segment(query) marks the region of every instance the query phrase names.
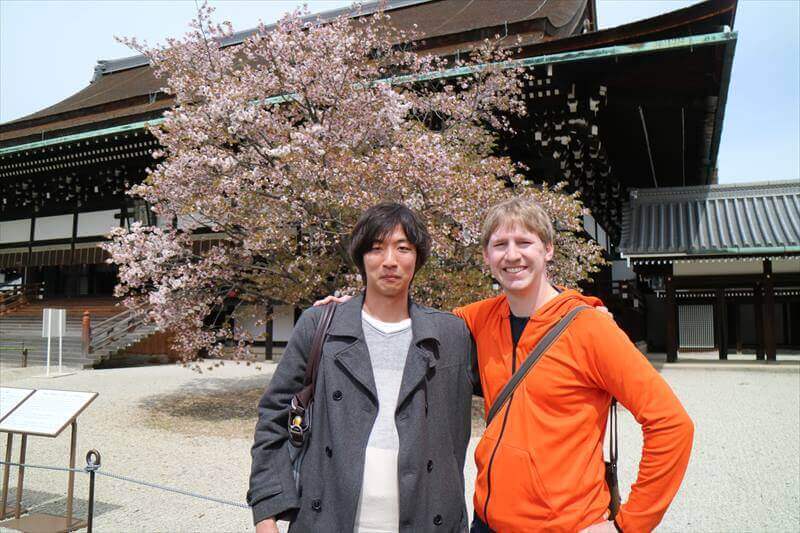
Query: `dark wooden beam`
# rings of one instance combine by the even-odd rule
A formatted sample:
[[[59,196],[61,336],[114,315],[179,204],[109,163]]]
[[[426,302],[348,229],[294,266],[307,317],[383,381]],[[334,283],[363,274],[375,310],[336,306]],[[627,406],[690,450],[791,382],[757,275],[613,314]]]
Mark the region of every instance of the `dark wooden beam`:
[[[775,305],[775,298],[771,260],[766,258],[763,262],[764,312],[764,346],[767,361],[776,361]]]
[[[732,313],[733,317],[732,321],[736,339],[736,350],[737,354],[742,352],[742,346],[743,342],[742,338],[741,315],[741,302],[736,302],[732,307]]]
[[[267,303],[265,308],[266,312],[265,312],[267,320],[265,324],[265,361],[273,361],[274,333],[274,321],[273,319],[274,307],[271,303]]]
[[[678,333],[678,314],[675,291],[674,279],[671,274],[666,277],[666,315],[667,313],[666,332],[667,362],[677,362],[679,344]]]
[[[728,352],[727,315],[724,289],[718,288],[716,291],[716,299],[714,315],[719,353],[720,360],[727,360]]]
[[[756,340],[756,360],[764,360],[764,324],[763,301],[762,291],[763,289],[761,282],[757,282],[754,287],[754,308],[755,318]]]

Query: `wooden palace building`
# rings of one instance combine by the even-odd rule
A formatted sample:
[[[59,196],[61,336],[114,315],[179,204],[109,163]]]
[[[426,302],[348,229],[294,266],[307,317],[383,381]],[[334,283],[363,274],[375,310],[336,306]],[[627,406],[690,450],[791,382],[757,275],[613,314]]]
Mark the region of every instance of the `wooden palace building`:
[[[665,329],[647,318],[652,305],[644,296],[662,290],[645,282],[653,272],[641,269],[638,256],[630,265],[620,254],[620,243],[626,239],[626,202],[632,191],[648,189],[707,187],[717,182],[716,167],[737,34],[733,30],[737,0],[710,0],[676,11],[610,29],[598,29],[595,0],[389,0],[385,5],[397,27],[408,30],[415,26],[421,38],[413,44],[419,51],[453,58],[477,46],[485,38],[500,35],[516,53],[512,66],[523,66],[534,76],[524,91],[529,113],[513,138],[504,139],[501,149],[528,165],[532,179],[554,182],[566,180],[571,190],[579,190],[591,214],[584,218],[586,233],[602,245],[614,267],[606,269],[584,288],[603,297],[634,340],[652,340],[655,349],[665,333],[676,343],[679,325],[659,334],[650,329]],[[173,105],[145,58],[139,56],[98,62],[88,86],[62,101],[30,115],[0,125],[0,281],[6,294],[40,291],[44,298],[110,298],[117,274],[98,245],[109,228],[139,221],[159,225],[148,205],[124,194],[128,187],[143,180],[157,143],[144,126],[160,124],[162,113]],[[293,326],[294,309],[280,306],[273,324],[259,331],[244,319],[237,323],[271,345],[286,342]],[[224,44],[236,47],[252,30],[235,34]],[[201,249],[214,235],[198,234],[196,246]],[[318,15],[323,20],[349,11],[339,10]],[[377,9],[378,1],[363,5],[362,13]],[[441,77],[458,75],[447,71]]]

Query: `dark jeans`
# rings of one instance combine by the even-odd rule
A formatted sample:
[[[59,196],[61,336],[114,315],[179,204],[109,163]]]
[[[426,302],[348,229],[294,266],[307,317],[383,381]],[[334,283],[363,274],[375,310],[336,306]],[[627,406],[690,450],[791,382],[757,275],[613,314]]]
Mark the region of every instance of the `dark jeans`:
[[[473,519],[470,530],[470,533],[493,533],[486,523],[481,520],[475,512],[473,515]]]

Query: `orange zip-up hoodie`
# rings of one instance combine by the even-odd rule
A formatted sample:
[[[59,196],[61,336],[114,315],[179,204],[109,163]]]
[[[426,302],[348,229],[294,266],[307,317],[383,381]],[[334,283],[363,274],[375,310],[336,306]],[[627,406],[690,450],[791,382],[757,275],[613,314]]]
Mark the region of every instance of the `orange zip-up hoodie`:
[[[631,412],[642,427],[644,442],[638,478],[626,503],[622,506],[615,520],[624,532],[650,531],[657,526],[679,487],[689,460],[693,435],[693,424],[669,386],[608,315],[592,309],[583,310],[540,359],[487,428],[474,454],[478,470],[473,503],[478,516],[497,532],[576,531],[606,519],[610,495],[604,479],[603,440],[612,395]],[[505,295],[488,299],[454,310],[466,322],[476,341],[480,376],[487,412],[512,374],[512,366],[517,369],[540,338],[568,312],[577,305],[601,306],[600,300],[584,296],[573,290],[566,290],[539,308],[529,321],[514,351],[510,325],[510,309]],[[624,461],[634,461],[639,458],[623,457]]]

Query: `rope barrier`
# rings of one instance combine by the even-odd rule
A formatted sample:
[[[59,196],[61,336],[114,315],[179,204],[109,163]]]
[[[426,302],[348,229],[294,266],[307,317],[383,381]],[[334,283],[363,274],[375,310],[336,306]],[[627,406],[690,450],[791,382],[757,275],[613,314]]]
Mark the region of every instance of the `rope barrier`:
[[[94,469],[96,474],[156,489],[191,497],[240,508],[245,509],[250,509],[247,504],[211,497],[188,491],[155,483],[140,480],[108,472],[101,471],[98,467]],[[61,467],[23,463],[0,461],[0,464],[19,467],[59,471],[89,474],[93,467],[75,468]]]

